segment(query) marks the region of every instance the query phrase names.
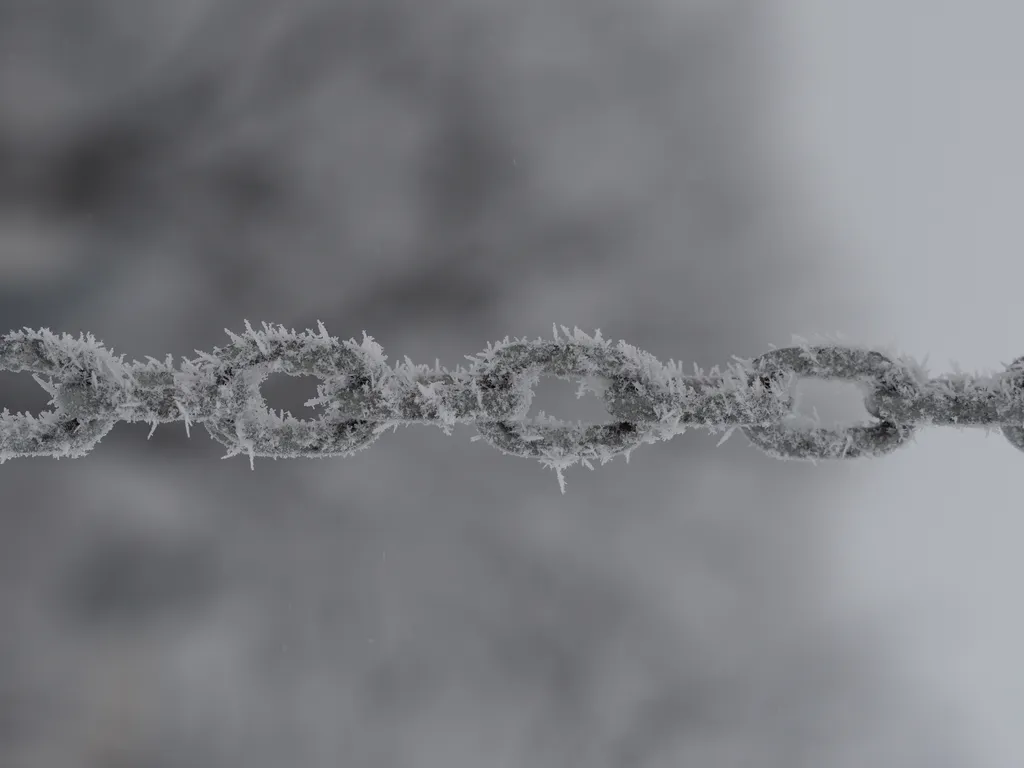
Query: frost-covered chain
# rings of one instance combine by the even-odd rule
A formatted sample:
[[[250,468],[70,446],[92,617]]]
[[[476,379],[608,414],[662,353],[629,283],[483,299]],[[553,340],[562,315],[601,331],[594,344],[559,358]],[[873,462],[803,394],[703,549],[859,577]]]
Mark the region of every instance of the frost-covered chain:
[[[36,381],[50,393],[55,410],[33,415],[0,414],[0,463],[18,456],[82,457],[119,421],[172,422],[199,423],[233,455],[277,458],[349,456],[371,445],[387,429],[417,423],[434,424],[450,435],[455,423],[474,423],[482,439],[507,454],[535,458],[556,470],[564,493],[563,469],[580,462],[592,470],[592,459],[603,463],[642,444],[665,440],[694,426],[726,432],[721,445],[738,426],[755,446],[779,459],[811,460],[882,456],[905,444],[924,425],[999,426],[1011,444],[1024,451],[1024,357],[1014,361],[1006,372],[989,377],[947,376],[932,379],[913,361],[850,345],[800,343],[748,360],[738,358],[725,369],[684,375],[677,363],[664,364],[643,350],[564,328],[565,340],[554,331],[554,341],[520,339],[497,342],[453,371],[406,362],[390,367],[381,347],[365,334],[361,344],[328,336],[324,326],[300,334],[266,324],[257,332],[246,321],[246,334],[229,334],[230,344],[173,367],[173,360],[125,363],[92,337],[53,335],[48,329],[12,332],[0,339],[0,370],[32,372]],[[845,380],[859,385],[874,423],[830,430],[794,413],[790,385],[804,377]],[[597,425],[569,424],[550,417],[526,418],[540,375],[580,379],[579,397],[589,388],[601,396],[613,421]],[[272,372],[319,377],[318,397],[305,404],[324,408],[318,419],[306,420],[268,410],[259,387]]]

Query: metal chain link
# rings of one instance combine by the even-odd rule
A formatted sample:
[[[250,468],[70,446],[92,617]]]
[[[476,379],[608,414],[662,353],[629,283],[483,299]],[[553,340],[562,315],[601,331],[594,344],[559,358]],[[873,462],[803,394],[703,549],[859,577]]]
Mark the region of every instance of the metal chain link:
[[[553,341],[504,340],[471,357],[469,369],[417,366],[409,360],[390,368],[381,347],[364,333],[362,345],[328,336],[324,326],[299,334],[265,324],[258,332],[246,321],[245,335],[228,334],[232,343],[173,368],[173,360],[125,363],[92,337],[55,336],[47,329],[12,332],[0,339],[0,370],[29,372],[51,395],[55,410],[33,415],[0,414],[0,463],[19,456],[82,457],[120,421],[146,421],[155,426],[172,421],[198,422],[233,455],[276,458],[348,456],[368,447],[387,429],[416,423],[434,424],[450,435],[454,423],[474,423],[481,439],[507,454],[536,459],[556,470],[564,494],[562,470],[579,462],[593,470],[591,460],[606,462],[645,443],[667,440],[693,426],[726,432],[721,445],[738,426],[753,444],[775,459],[812,460],[883,456],[906,444],[923,425],[998,426],[1008,441],[1024,452],[1024,356],[1012,362],[1005,373],[983,378],[959,374],[931,379],[913,362],[855,346],[805,343],[771,351],[752,360],[738,358],[725,369],[684,375],[676,363],[667,364],[622,341],[617,345],[577,330]],[[865,406],[877,423],[827,430],[794,413],[790,388],[796,379],[809,377],[854,382],[865,395]],[[613,422],[599,425],[567,424],[553,418],[526,419],[540,375],[580,379],[579,397],[589,388],[601,395]],[[316,376],[324,381],[307,405],[325,407],[319,419],[305,420],[269,411],[259,389],[270,372]],[[596,390],[587,378],[603,381]]]

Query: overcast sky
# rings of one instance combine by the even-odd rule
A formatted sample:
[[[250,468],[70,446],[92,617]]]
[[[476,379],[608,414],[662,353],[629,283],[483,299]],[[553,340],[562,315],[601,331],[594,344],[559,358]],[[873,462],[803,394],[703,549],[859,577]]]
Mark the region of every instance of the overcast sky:
[[[818,192],[843,256],[870,266],[876,335],[866,342],[892,344],[921,361],[927,354],[931,376],[952,370],[951,359],[970,372],[997,371],[1024,353],[1024,303],[1020,302],[1021,262],[1020,192],[1024,178],[1024,108],[1019,97],[1019,77],[1024,60],[1018,37],[1024,9],[1016,3],[890,2],[827,3],[787,0],[788,65],[794,84],[790,127],[806,159],[805,173]],[[1019,542],[1024,529],[1015,479],[1024,467],[1024,457],[996,433],[935,427],[920,433],[916,445],[878,462],[877,483],[865,484],[847,510],[843,541],[851,594],[891,616],[893,631],[901,633],[908,662],[974,715],[977,742],[993,766],[1024,765],[1024,742],[1019,735],[1020,713],[1024,711],[1024,667],[1019,663],[1024,627],[1014,596],[1024,570],[1019,564]]]

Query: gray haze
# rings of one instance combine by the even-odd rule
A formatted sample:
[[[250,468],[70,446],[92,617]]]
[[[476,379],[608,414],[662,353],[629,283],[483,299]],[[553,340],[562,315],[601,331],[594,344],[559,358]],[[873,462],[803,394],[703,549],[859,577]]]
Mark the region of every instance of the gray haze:
[[[687,434],[592,471],[569,469],[564,497],[551,471],[469,441],[473,429],[408,428],[345,460],[219,460],[225,449],[196,429],[121,424],[85,459],[19,459],[0,466],[0,766],[480,767],[971,766],[958,733],[959,718],[902,675],[879,627],[838,600],[829,511],[871,474],[863,465],[788,465],[763,456],[738,436],[719,449],[707,434]],[[772,3],[594,0],[414,4],[400,0],[191,0],[37,0],[0,4],[0,327],[92,332],[130,360],[211,350],[247,319],[359,338],[365,328],[391,358],[453,366],[505,335],[548,336],[552,322],[602,331],[658,355],[707,367],[788,343],[791,333],[859,331],[868,287],[854,263],[836,257],[826,225],[787,167]],[[566,418],[602,419],[597,402],[575,402],[572,385],[544,380],[533,407]],[[44,409],[47,396],[27,374],[0,373],[0,396],[11,411]],[[316,380],[273,377],[263,388],[270,405],[302,416]]]

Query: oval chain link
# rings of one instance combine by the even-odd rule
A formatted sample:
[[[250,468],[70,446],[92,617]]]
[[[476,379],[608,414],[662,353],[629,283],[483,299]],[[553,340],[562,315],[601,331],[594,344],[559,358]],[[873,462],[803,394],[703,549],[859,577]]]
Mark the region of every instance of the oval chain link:
[[[250,330],[248,335],[234,338],[227,348],[215,348],[213,355],[217,362],[202,359],[195,361],[209,383],[214,385],[213,415],[203,422],[211,437],[229,448],[228,457],[245,452],[252,458],[256,456],[282,458],[348,456],[364,449],[378,439],[383,429],[378,421],[338,417],[343,407],[374,400],[376,380],[392,374],[383,362],[375,363],[353,342],[339,342],[336,338],[309,334],[259,337]],[[332,404],[316,421],[272,414],[258,389],[270,372],[282,372],[290,376],[313,375],[325,381],[324,395]]]
[[[756,370],[765,373],[790,373],[799,378],[851,381],[879,392],[893,392],[905,397],[919,394],[921,389],[911,370],[876,351],[828,346],[782,348],[767,353],[752,361]],[[774,458],[806,460],[829,459],[844,459],[885,455],[904,445],[917,431],[918,427],[882,420],[878,425],[846,427],[840,430],[815,427],[799,428],[783,424],[764,426],[743,426],[742,430],[752,444]]]
[[[1009,424],[1001,424],[1000,430],[1004,438],[1015,448],[1024,452],[1024,426]],[[1024,357],[1020,357],[1011,362],[1008,369],[1016,395],[1020,396],[1024,391]]]
[[[604,463],[616,455],[629,452],[644,442],[645,432],[630,422],[588,426],[558,426],[529,423],[508,418],[525,416],[534,396],[532,388],[542,374],[567,379],[573,377],[600,377],[610,380],[640,382],[644,377],[638,366],[619,350],[572,341],[543,343],[515,342],[498,349],[490,358],[478,364],[475,370],[477,385],[489,400],[485,404],[493,421],[476,423],[480,438],[504,453],[529,458],[577,457],[578,461],[600,460]]]
[[[76,339],[65,333],[60,339],[47,332],[13,332],[0,339],[0,370],[48,375],[53,377],[48,385],[35,379],[53,395],[54,411],[42,411],[37,418],[27,414],[10,415],[6,408],[0,416],[0,463],[16,456],[46,456],[79,458],[91,451],[119,420],[119,405],[126,398],[129,382],[123,364],[89,335],[88,340]]]

